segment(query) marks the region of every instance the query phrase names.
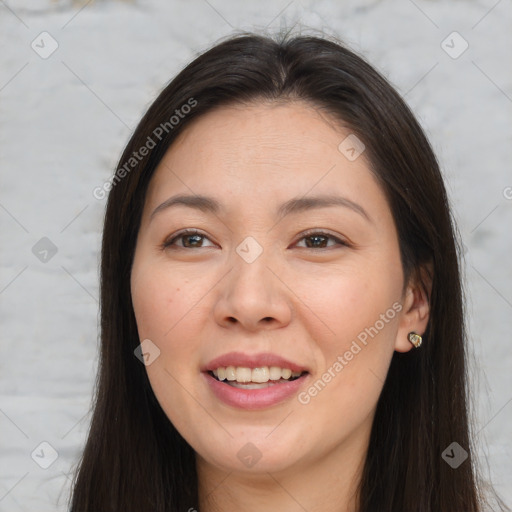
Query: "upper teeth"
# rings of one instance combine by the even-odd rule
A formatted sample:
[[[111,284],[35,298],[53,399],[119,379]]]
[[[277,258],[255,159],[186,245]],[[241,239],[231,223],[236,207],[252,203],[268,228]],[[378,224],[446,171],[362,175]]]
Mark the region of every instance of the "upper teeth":
[[[275,381],[282,379],[288,379],[292,377],[299,377],[302,372],[292,372],[292,370],[287,368],[273,367],[264,367],[254,368],[229,366],[227,367],[220,367],[213,371],[213,374],[221,381],[227,380],[230,381],[236,381],[242,383],[254,382],[257,383],[264,383],[270,380]]]

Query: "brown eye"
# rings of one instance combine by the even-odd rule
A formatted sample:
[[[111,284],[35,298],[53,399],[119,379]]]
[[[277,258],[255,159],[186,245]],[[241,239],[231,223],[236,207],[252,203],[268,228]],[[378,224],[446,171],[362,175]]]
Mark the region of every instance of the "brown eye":
[[[300,240],[306,240],[306,248],[311,249],[319,248],[320,249],[328,248],[327,244],[329,240],[333,240],[337,243],[333,245],[349,246],[348,244],[340,239],[328,233],[324,232],[309,232],[304,235]]]
[[[167,248],[173,246],[177,248],[185,249],[192,248],[200,248],[204,247],[203,240],[209,240],[206,236],[198,231],[194,230],[188,230],[180,233],[164,243],[164,247]],[[175,245],[175,241],[182,240],[182,244]]]
[[[163,244],[164,248],[174,247],[180,249],[190,249],[208,247],[204,245],[204,240],[210,240],[203,234],[196,230],[186,230],[174,236]],[[326,232],[318,231],[313,231],[305,234],[300,240],[306,240],[306,246],[303,248],[312,249],[326,249],[333,246],[331,245],[346,246],[350,245],[339,238]],[[329,246],[329,240],[336,242]],[[182,241],[178,245],[176,241]]]

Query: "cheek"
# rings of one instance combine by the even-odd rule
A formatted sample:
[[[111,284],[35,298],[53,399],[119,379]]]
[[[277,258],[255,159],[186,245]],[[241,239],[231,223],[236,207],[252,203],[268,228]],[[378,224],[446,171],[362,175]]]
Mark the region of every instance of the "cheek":
[[[146,369],[154,394],[170,420],[181,431],[189,425],[192,419],[188,394],[183,391],[193,389],[198,374],[191,371],[185,372],[184,368],[193,368],[197,363],[198,348],[194,343],[194,339],[200,339],[199,333],[200,327],[197,316],[201,308],[197,304],[203,293],[199,286],[190,286],[198,280],[182,277],[179,271],[170,272],[158,264],[138,264],[136,259],[132,270],[131,283],[132,299],[140,341],[148,339],[158,347],[159,354]]]
[[[166,271],[165,267],[157,264],[150,265],[134,264],[131,279],[132,300],[140,338],[148,338],[160,341],[163,349],[172,336],[181,319],[194,313],[194,304],[198,301],[197,297],[201,292],[196,280],[180,277],[180,272],[175,270],[171,271]],[[189,283],[196,283],[195,287]]]
[[[161,390],[170,390],[176,386],[173,376],[189,389],[195,384],[199,369],[199,355],[206,325],[211,318],[211,306],[208,302],[208,293],[213,284],[205,272],[204,267],[186,271],[173,264],[172,268],[164,261],[146,256],[139,260],[135,259],[132,271],[131,282],[132,301],[140,340],[150,339],[160,350],[158,360],[146,368],[151,381],[155,383],[154,390],[157,396]]]
[[[156,279],[155,272],[137,272],[132,279],[132,300],[140,338],[162,339],[167,331],[171,328],[174,322],[174,316],[178,314],[176,308],[181,304],[176,299],[180,292],[179,287],[168,279]]]
[[[400,308],[400,277],[391,272],[384,273],[379,265],[366,265],[358,269],[354,268],[349,272],[324,282],[321,292],[309,293],[307,305],[321,318],[325,335],[319,338],[316,325],[312,334],[317,343],[318,359],[321,363],[311,389],[305,391],[304,402],[310,397],[318,411],[330,411],[329,415],[347,420],[350,415],[354,421],[372,410],[381,391],[393,353]],[[334,412],[332,403],[338,404],[339,408]],[[347,411],[359,411],[355,415]]]
[[[400,298],[400,278],[389,272],[385,275],[378,266],[362,265],[357,268],[353,266],[338,274],[331,272],[324,276],[317,275],[306,280],[302,279],[302,289],[299,293],[304,299],[305,304],[310,308],[312,317],[317,317],[321,322],[322,326],[321,331],[325,333],[323,337],[323,348],[338,351],[343,349],[347,343],[358,338],[364,339],[370,329],[375,336],[375,327],[384,338],[391,334],[396,323],[397,313],[393,306]],[[312,339],[318,339],[316,335]]]

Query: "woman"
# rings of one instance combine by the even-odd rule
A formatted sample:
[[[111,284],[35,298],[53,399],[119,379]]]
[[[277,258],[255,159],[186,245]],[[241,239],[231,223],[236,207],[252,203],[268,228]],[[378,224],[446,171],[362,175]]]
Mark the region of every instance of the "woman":
[[[307,510],[369,512],[483,511],[468,431],[464,322],[456,238],[441,173],[428,141],[405,103],[377,71],[337,41],[313,37],[283,37],[279,39],[243,33],[218,44],[189,64],[161,93],[144,116],[127,145],[111,182],[103,236],[101,275],[101,357],[93,419],[73,491],[71,511],[152,511]]]

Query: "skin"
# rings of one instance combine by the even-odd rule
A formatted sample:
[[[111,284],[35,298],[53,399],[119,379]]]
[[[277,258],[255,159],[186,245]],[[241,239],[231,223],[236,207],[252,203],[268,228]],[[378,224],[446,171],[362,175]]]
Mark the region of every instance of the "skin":
[[[159,164],[148,189],[131,276],[132,296],[140,340],[151,339],[161,353],[146,369],[154,392],[169,419],[197,453],[201,510],[355,511],[357,485],[367,449],[376,404],[394,351],[405,352],[413,348],[406,335],[410,332],[424,333],[429,313],[427,298],[414,279],[404,284],[396,227],[384,194],[363,155],[351,162],[337,148],[350,132],[306,103],[293,101],[285,104],[257,102],[250,105],[219,108],[197,119],[182,132]],[[351,347],[354,340],[395,305],[401,308],[365,345],[358,343],[361,349],[306,405],[295,397],[264,410],[248,411],[227,406],[214,396],[199,372],[202,365],[227,352],[271,352],[311,369],[301,392],[318,380]],[[312,209],[279,218],[274,215],[278,205],[291,198],[336,193],[363,207],[369,218],[343,205]],[[177,193],[213,195],[225,208],[225,212],[215,214],[181,206],[164,209],[150,217],[156,207]],[[262,254],[249,264],[235,250],[250,235],[264,248]],[[250,441],[262,456],[253,467],[246,467],[236,455]],[[204,238],[182,237],[166,248],[163,244],[185,228],[198,229]],[[331,238],[303,238],[305,230],[326,231]]]

